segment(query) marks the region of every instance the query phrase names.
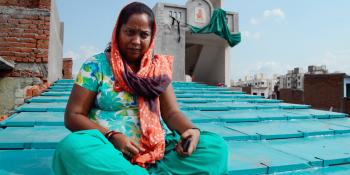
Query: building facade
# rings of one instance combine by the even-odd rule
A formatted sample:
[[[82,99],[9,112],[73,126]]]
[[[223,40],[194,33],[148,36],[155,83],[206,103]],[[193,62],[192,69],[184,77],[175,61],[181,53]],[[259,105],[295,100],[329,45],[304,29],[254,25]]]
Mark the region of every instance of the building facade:
[[[190,32],[190,26],[194,26],[202,28],[209,24],[212,15],[215,8],[222,8],[222,0],[188,0],[186,4],[182,5],[165,3],[157,3],[153,9],[157,20],[157,34],[155,48],[155,53],[162,54],[174,55],[175,58],[173,66],[173,80],[178,81],[185,81],[185,75],[189,75],[193,81],[214,84],[224,83],[226,86],[230,86],[230,58],[230,49],[231,49],[226,40],[214,34],[196,34]],[[238,33],[238,13],[234,12],[226,12],[226,17],[228,28],[232,34]]]
[[[257,74],[253,76],[245,76],[244,80],[240,79],[236,82],[234,82],[234,87],[245,87],[247,88],[243,88],[243,91],[249,94],[262,96],[265,98],[273,98],[274,91],[274,87],[277,82],[277,76],[275,75],[274,74],[272,78],[266,78],[264,74],[260,73],[262,74]]]

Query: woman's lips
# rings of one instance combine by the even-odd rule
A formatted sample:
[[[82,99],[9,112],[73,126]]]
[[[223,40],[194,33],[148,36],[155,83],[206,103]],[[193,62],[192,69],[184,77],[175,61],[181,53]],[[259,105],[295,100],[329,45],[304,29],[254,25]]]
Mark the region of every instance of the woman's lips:
[[[129,48],[129,51],[133,53],[140,53],[141,51],[141,49]]]

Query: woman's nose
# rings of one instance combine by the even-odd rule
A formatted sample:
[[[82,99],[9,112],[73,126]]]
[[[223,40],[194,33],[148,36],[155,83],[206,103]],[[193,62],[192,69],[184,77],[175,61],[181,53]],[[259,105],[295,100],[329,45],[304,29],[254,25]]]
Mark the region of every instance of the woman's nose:
[[[137,44],[137,45],[141,44],[141,37],[139,35],[135,35],[132,39],[132,44]]]

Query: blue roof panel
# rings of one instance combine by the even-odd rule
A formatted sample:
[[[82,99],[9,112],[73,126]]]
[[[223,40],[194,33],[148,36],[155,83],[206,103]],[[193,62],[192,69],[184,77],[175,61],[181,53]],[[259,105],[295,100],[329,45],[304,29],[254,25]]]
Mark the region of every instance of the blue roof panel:
[[[25,174],[26,175],[39,175],[37,174],[48,175],[53,174],[51,167],[52,157],[54,153],[53,149],[40,150],[34,149],[27,150],[0,150],[0,174],[15,175]]]

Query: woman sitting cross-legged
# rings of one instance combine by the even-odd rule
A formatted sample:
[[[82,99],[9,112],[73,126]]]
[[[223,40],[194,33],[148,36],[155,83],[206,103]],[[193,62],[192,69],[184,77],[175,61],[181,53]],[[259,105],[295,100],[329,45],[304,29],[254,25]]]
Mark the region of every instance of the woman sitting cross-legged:
[[[122,9],[113,32],[110,47],[103,53],[98,54],[87,60],[83,65],[77,77],[68,102],[65,114],[65,126],[73,132],[63,139],[57,146],[53,160],[53,170],[56,175],[70,174],[117,175],[172,174],[210,174],[215,175],[226,174],[228,157],[227,146],[224,140],[216,134],[200,130],[180,112],[171,82],[173,56],[153,55],[154,39],[156,31],[156,25],[154,15],[151,9],[142,3],[135,2],[128,5]],[[162,120],[169,129],[176,132],[166,134]]]

